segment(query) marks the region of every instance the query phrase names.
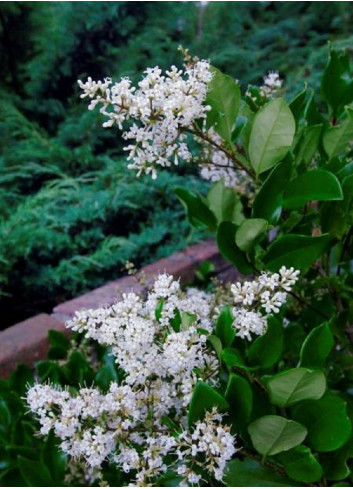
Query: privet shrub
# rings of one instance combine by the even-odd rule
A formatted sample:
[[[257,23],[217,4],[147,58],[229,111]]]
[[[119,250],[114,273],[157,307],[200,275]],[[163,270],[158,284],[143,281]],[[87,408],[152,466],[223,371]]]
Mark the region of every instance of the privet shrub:
[[[143,299],[131,292],[111,307],[79,312],[67,325],[87,339],[71,342],[52,332],[50,360],[38,363],[36,384],[26,368],[20,368],[3,384],[1,409],[3,449],[2,482],[53,485],[106,485],[175,486],[179,485],[228,486],[351,485],[353,383],[352,326],[352,231],[353,173],[350,144],[353,138],[352,104],[353,94],[349,58],[345,52],[331,51],[321,82],[321,99],[306,87],[288,104],[282,96],[282,85],[277,73],[266,75],[263,87],[249,87],[242,97],[239,84],[207,63],[186,55],[185,70],[172,69],[163,74],[159,68],[148,69],[136,88],[126,78],[113,85],[112,80],[79,82],[91,110],[98,106],[106,118],[104,125],[123,128],[130,168],[158,179],[159,170],[184,160],[200,165],[201,175],[215,182],[206,196],[180,188],[175,191],[186,209],[190,223],[215,233],[220,251],[247,279],[223,288],[217,284],[206,293],[197,289],[181,291],[178,281],[163,273]],[[36,429],[45,437],[36,441],[36,450],[28,446]],[[26,396],[26,404],[39,422],[37,426],[16,393]],[[32,383],[26,394],[26,381]]]

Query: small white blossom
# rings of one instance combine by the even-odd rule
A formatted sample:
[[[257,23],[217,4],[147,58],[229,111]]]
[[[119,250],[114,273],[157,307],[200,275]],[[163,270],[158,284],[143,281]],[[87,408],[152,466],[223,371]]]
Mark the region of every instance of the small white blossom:
[[[267,320],[266,314],[278,313],[282,305],[286,302],[288,293],[292,290],[293,285],[297,282],[300,272],[292,267],[288,269],[283,266],[278,273],[263,273],[254,281],[247,281],[240,283],[232,284],[231,289],[234,298],[234,302],[237,306],[233,308],[234,323],[233,324],[240,337],[251,340],[251,334],[260,335],[264,334],[266,330]]]
[[[200,482],[201,476],[198,472],[204,469],[212,473],[216,480],[222,481],[227,461],[230,460],[237,450],[235,446],[235,437],[230,434],[230,427],[221,424],[223,418],[214,407],[211,412],[206,413],[204,420],[197,422],[192,432],[183,431],[177,441],[177,454],[179,459],[182,463],[178,469],[178,474],[183,476],[186,482],[193,484]]]
[[[173,163],[177,165],[180,158],[188,162],[191,158],[184,130],[190,127],[196,120],[205,118],[209,107],[204,104],[208,83],[212,77],[209,61],[198,61],[191,66],[187,66],[184,71],[177,69],[174,65],[164,75],[159,67],[148,68],[143,79],[138,83],[138,87],[132,87],[130,79],[124,78],[114,85],[109,77],[103,81],[94,82],[90,77],[86,83],[79,80],[78,84],[83,91],[82,98],[87,97],[91,99],[88,109],[93,110],[98,104],[102,105],[100,111],[108,120],[102,126],[109,127],[115,124],[122,130],[125,122],[131,120],[130,128],[123,133],[123,137],[128,143],[124,149],[129,152],[128,160],[132,160],[128,167],[137,170],[137,176],[142,173],[151,174],[154,179],[157,175],[157,167],[168,167]]]
[[[281,87],[282,87],[283,81],[280,77],[278,72],[274,71],[269,71],[267,75],[264,78],[264,83],[265,84],[260,87],[260,95],[267,98],[272,97],[276,94]]]

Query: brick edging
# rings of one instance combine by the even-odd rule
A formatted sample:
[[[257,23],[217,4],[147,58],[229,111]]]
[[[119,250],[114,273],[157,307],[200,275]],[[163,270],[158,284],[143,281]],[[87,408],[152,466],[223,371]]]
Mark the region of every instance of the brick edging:
[[[133,290],[140,293],[143,288],[133,276],[126,276],[113,281],[71,300],[65,302],[55,307],[52,314],[40,314],[9,327],[0,333],[0,378],[7,378],[17,363],[21,362],[31,366],[38,360],[45,358],[48,348],[48,341],[47,337],[49,329],[55,329],[63,332],[66,331],[65,322],[72,317],[77,310],[92,308],[113,304],[121,293]],[[193,246],[150,264],[141,269],[145,276],[147,285],[151,284],[158,273],[165,271],[179,278],[183,284],[194,279],[195,270],[199,264],[206,260],[213,261],[217,273],[226,268],[228,264],[219,254],[217,246],[214,240],[207,240]]]

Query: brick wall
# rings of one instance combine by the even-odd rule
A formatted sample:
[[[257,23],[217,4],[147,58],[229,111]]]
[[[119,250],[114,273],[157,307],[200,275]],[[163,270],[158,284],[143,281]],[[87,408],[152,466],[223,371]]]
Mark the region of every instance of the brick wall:
[[[47,334],[50,328],[69,333],[65,326],[65,322],[72,317],[77,310],[99,307],[103,305],[109,305],[115,302],[121,293],[128,291],[142,292],[142,287],[133,276],[125,276],[91,291],[74,299],[65,302],[55,307],[52,314],[40,314],[8,328],[0,333],[0,377],[7,377],[19,361],[31,366],[37,361],[45,358],[48,348]],[[155,277],[160,273],[166,272],[180,279],[182,283],[191,282],[194,278],[195,271],[203,261],[208,260],[214,263],[216,271],[222,279],[228,280],[235,277],[236,271],[219,255],[216,243],[212,240],[208,240],[146,266],[141,269],[146,278],[147,286],[153,283]]]

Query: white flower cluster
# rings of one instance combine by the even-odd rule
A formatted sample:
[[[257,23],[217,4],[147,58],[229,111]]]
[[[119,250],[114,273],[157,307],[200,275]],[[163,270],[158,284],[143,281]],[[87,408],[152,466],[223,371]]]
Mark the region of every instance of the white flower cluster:
[[[288,269],[282,266],[278,273],[262,273],[256,280],[252,281],[239,282],[231,286],[231,291],[234,297],[234,302],[241,305],[233,308],[234,324],[238,335],[242,338],[246,338],[251,341],[251,334],[262,335],[266,330],[266,315],[279,312],[279,308],[284,304],[287,298],[287,293],[291,291],[294,284],[297,282],[300,272],[292,267]]]
[[[61,442],[60,448],[72,457],[85,462],[93,473],[98,473],[104,461],[109,460],[131,476],[133,483],[139,486],[150,485],[156,477],[166,472],[172,463],[180,471],[180,466],[191,467],[198,455],[203,456],[207,463],[206,470],[221,479],[227,462],[234,452],[234,438],[227,427],[221,426],[221,418],[214,412],[198,425],[192,435],[187,432],[187,411],[193,388],[198,379],[212,379],[216,375],[219,365],[216,356],[206,350],[206,332],[211,332],[212,303],[213,299],[211,295],[192,289],[187,293],[181,292],[179,283],[167,274],[161,274],[144,301],[134,293],[124,294],[122,301],[110,307],[78,313],[67,325],[74,330],[86,332],[86,336],[110,347],[118,365],[124,372],[124,378],[120,385],[112,381],[107,393],[102,393],[96,388],[82,388],[75,394],[47,385],[36,385],[28,390],[27,399],[30,409],[38,416],[41,426],[41,434],[45,435],[52,429]],[[189,436],[198,443],[197,453],[191,452],[185,446]],[[171,417],[178,428],[174,433],[163,422],[164,417]],[[190,476],[185,481],[192,482]]]
[[[283,81],[279,76],[279,73],[275,71],[270,71],[264,78],[264,83],[265,84],[260,87],[260,94],[264,97],[270,97],[276,94],[277,91],[282,87]]]
[[[226,153],[211,144],[199,139],[199,141],[203,144],[200,168],[200,176],[204,179],[212,182],[216,182],[220,180],[223,180],[226,187],[237,188],[240,180],[247,176],[246,173],[235,168],[233,162],[226,154]],[[222,138],[212,129],[208,132],[208,136],[212,142],[221,147],[224,142]]]
[[[254,185],[252,180],[245,171],[235,167],[232,159],[221,149],[224,144],[224,140],[211,128],[206,135],[212,143],[200,138],[197,139],[202,145],[201,161],[199,165],[200,169],[200,175],[203,179],[208,180],[214,183],[223,180],[225,187],[232,188],[240,195],[244,195],[250,200],[254,194]]]
[[[92,99],[88,109],[93,110],[97,104],[102,104],[100,112],[109,119],[102,126],[109,127],[116,123],[121,130],[125,121],[129,120],[133,121],[129,129],[122,135],[130,143],[124,149],[129,152],[128,160],[132,160],[129,168],[136,169],[139,175],[144,172],[151,173],[154,179],[157,175],[156,166],[169,167],[172,159],[176,165],[179,158],[189,161],[191,156],[186,143],[187,136],[182,132],[192,125],[195,120],[206,117],[208,107],[204,105],[207,89],[207,84],[212,78],[209,62],[205,61],[198,61],[186,67],[184,71],[178,69],[174,66],[163,74],[159,67],[149,68],[145,71],[145,76],[138,84],[138,88],[132,86],[129,78],[123,78],[120,82],[113,84],[111,79],[107,78],[103,81],[94,82],[90,77],[85,83],[78,81],[80,87],[83,91],[82,98],[87,96]]]
[[[199,484],[202,477],[195,469],[200,468],[206,468],[208,472],[212,474],[217,481],[222,481],[225,470],[226,462],[233,456],[236,451],[233,438],[230,434],[230,427],[219,424],[222,422],[222,417],[214,408],[211,412],[207,412],[203,421],[197,422],[192,433],[184,430],[177,439],[177,453],[178,457],[181,462],[177,470],[178,474],[183,476],[186,483],[193,484]]]

